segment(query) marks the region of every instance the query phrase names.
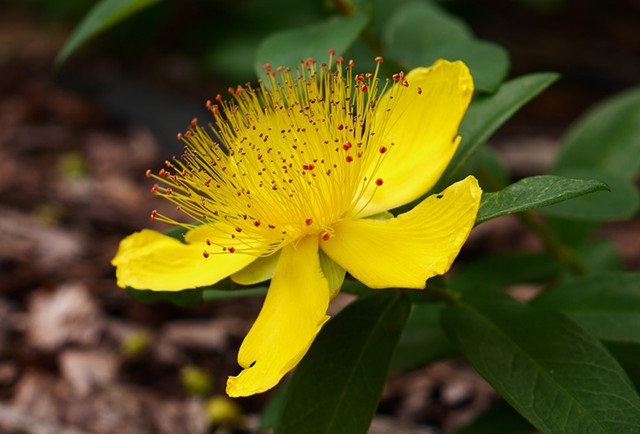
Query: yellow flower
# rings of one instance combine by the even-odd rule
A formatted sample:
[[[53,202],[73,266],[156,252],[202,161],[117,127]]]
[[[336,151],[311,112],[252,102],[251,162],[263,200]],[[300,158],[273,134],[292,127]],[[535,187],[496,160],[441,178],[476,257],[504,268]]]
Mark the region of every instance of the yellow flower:
[[[339,58],[319,67],[311,59],[295,70],[265,67],[270,80],[257,88],[241,87],[230,89],[234,99],[208,105],[216,120],[211,135],[194,120],[182,139],[186,144],[184,154],[153,176],[162,182],[151,190],[171,201],[197,224],[182,224],[153,211],[152,218],[187,227],[183,242],[149,229],[133,234],[122,241],[114,260],[118,286],[169,292],[210,285],[228,276],[239,284],[251,284],[272,279],[263,308],[239,350],[238,363],[245,369],[226,383],[229,396],[246,396],[270,389],[301,360],[325,321],[328,304],[339,291],[346,271],[370,288],[424,288],[427,278],[447,272],[473,227],[482,192],[472,176],[423,201],[410,211],[394,217],[386,211],[419,198],[435,184],[452,157],[460,140],[456,133],[472,96],[473,84],[467,67],[460,62],[437,61],[433,66],[395,75],[392,80],[382,81],[375,74],[357,75]]]

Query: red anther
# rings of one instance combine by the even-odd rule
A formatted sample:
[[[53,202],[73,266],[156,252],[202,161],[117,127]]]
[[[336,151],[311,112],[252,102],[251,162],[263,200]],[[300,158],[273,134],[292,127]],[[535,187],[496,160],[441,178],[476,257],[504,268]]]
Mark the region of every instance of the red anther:
[[[353,161],[353,157],[351,156],[347,156],[346,158],[346,162],[349,163]]]
[[[383,183],[383,179],[381,178],[377,178],[375,182],[377,186],[381,186]]]
[[[409,84],[407,80],[404,80],[402,83],[404,87],[409,87]]]
[[[333,49],[329,49],[328,52],[328,53],[330,56],[334,56],[336,53],[337,52]]]
[[[352,146],[351,142],[347,142],[342,146],[345,151],[350,149]]]
[[[150,220],[151,222],[155,222],[156,217],[157,215],[157,211],[155,210],[153,210],[150,215]]]
[[[285,67],[284,66],[281,66],[277,67],[276,71],[279,73],[280,73],[285,70]]]
[[[205,107],[209,110],[211,108],[212,104],[211,100],[207,100],[205,104]]]
[[[276,185],[273,185],[272,188],[272,190],[276,191],[278,189]]]
[[[197,118],[193,118],[190,123],[191,127],[195,127],[197,124],[198,120]]]
[[[235,231],[239,233],[242,232],[242,228],[238,227],[235,227]]]
[[[192,135],[192,131],[190,130],[189,130],[185,133],[185,137],[190,137]]]
[[[244,90],[239,84],[236,89],[236,93],[238,94],[242,94],[240,93],[244,92]]]
[[[270,224],[267,226],[271,229],[275,229],[275,226],[271,224]]]
[[[169,186],[166,190],[166,194],[169,195],[173,194],[172,193],[172,188],[170,187]]]
[[[183,141],[183,135],[182,133],[178,133],[177,136],[177,140],[181,141],[182,139]]]
[[[339,124],[337,127],[337,129],[341,131],[342,130],[344,129],[344,125],[343,124]]]
[[[212,112],[214,115],[218,115],[219,113],[219,109],[217,105],[214,105],[212,108]]]
[[[356,75],[355,80],[358,82],[364,82],[365,80],[365,78],[361,75]]]
[[[208,246],[211,246],[212,243],[211,242],[209,239],[206,239],[205,242]]]
[[[394,74],[393,73],[392,78],[394,81],[398,81],[400,78],[399,74],[395,73],[397,74]]]
[[[221,102],[222,98],[223,97],[219,94],[217,94],[215,98],[215,99],[217,102]]]
[[[421,87],[418,87],[417,90],[417,92],[419,95],[422,94],[422,90]]]
[[[203,255],[205,259],[209,257],[209,253],[205,250],[204,252],[203,250]]]
[[[174,175],[172,178],[174,182],[174,183],[178,183],[178,179],[177,175]]]
[[[353,60],[349,60],[349,63],[348,63],[350,67],[352,67],[356,64],[355,63]]]
[[[259,227],[261,224],[262,223],[258,220],[255,220],[253,224],[254,224],[255,227]]]
[[[330,234],[328,232],[324,232],[321,237],[324,241],[328,241],[330,237]]]
[[[339,56],[335,61],[336,64],[338,65],[343,63],[344,62],[344,58],[341,56]]]
[[[152,194],[153,194],[157,193],[158,189],[159,188],[157,184],[153,184],[155,185],[150,189],[152,190],[150,190]]]
[[[235,93],[235,89],[231,87],[228,88],[228,93],[232,95]]]
[[[152,177],[151,176],[151,170],[149,169],[147,169],[145,173],[145,176],[148,178]]]
[[[263,66],[264,70],[266,71],[270,71],[272,66],[270,66],[272,65],[268,63],[264,65]]]
[[[170,177],[170,173],[169,171],[165,171],[163,174],[163,175],[165,178],[169,178]]]
[[[362,85],[361,87],[361,91],[364,93],[366,93],[368,90],[368,86],[366,85]]]
[[[235,253],[236,249],[232,246],[228,248],[229,253]]]
[[[158,176],[164,176],[165,172],[166,172],[164,168],[162,168],[163,169],[160,169],[158,174],[160,175]]]
[[[365,76],[366,78],[370,78],[374,75],[371,73],[366,73]]]
[[[167,160],[166,159],[164,163],[167,168],[170,168],[171,167],[171,163]]]
[[[360,158],[362,157],[363,153],[364,152],[360,151],[357,153],[357,157]]]
[[[302,166],[303,170],[307,170],[309,171],[314,169],[316,167],[312,164],[303,164]]]
[[[399,73],[399,77],[400,79],[404,79],[405,74],[403,73],[405,72],[401,71]]]
[[[178,213],[181,209],[181,207],[180,206],[176,206],[176,211],[178,211]]]
[[[376,56],[374,60],[379,63],[383,62],[383,57],[379,56]]]
[[[268,75],[272,76],[270,77],[275,77],[276,75],[276,73],[272,71],[271,71],[267,73],[269,74]]]
[[[308,225],[308,226],[312,224],[312,220],[311,218],[307,218],[305,221],[306,225]]]
[[[379,151],[382,155],[383,154],[387,151],[387,147],[383,146],[381,147],[380,147]]]

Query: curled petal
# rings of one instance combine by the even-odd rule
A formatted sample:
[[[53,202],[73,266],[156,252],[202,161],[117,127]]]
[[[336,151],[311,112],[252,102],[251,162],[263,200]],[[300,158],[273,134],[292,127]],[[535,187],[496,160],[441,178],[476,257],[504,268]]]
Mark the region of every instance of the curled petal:
[[[229,377],[226,390],[228,395],[232,397],[246,396],[262,392],[275,386],[287,372],[294,368],[306,353],[319,330],[329,317],[326,314],[329,301],[329,289],[327,281],[322,272],[318,252],[318,237],[308,236],[296,243],[288,245],[282,249],[275,273],[260,314],[242,344],[238,356],[238,362],[244,369],[237,377]]]
[[[326,241],[321,241],[322,250],[357,279],[371,288],[399,287],[408,288],[424,288],[426,280],[432,276],[445,273],[450,267],[474,225],[482,193],[475,178],[471,177],[454,184],[439,194],[430,196],[410,211],[385,221],[380,221],[369,219],[345,220],[334,226],[333,237]]]

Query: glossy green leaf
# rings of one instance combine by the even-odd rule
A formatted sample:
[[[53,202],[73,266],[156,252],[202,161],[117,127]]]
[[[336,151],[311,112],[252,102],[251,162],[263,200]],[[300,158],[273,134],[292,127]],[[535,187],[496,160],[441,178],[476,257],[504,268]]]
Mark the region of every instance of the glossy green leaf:
[[[442,330],[439,320],[440,313],[445,306],[441,303],[433,303],[429,304],[418,304],[414,305],[391,362],[391,372],[404,371],[421,367],[442,359],[455,355],[457,351],[452,345]]]
[[[349,433],[353,434],[366,433],[377,407],[389,367],[390,360],[410,311],[410,302],[406,295],[390,290],[386,290],[352,303],[324,326],[292,377],[280,418],[274,432],[281,434]]]
[[[431,191],[441,191],[453,182],[457,174],[482,144],[519,109],[559,78],[559,74],[551,73],[538,73],[517,78],[504,83],[494,94],[475,96],[460,127],[461,143],[450,163],[436,186]]]
[[[576,169],[563,169],[564,174],[573,178],[592,179],[597,179],[607,184],[611,190],[607,192],[600,192],[568,202],[555,205],[543,210],[546,215],[557,217],[589,221],[602,221],[629,218],[636,214],[640,206],[640,194],[634,183],[615,173],[604,172],[599,169],[589,169],[580,168]]]
[[[395,9],[395,13],[389,18],[382,35],[382,40],[385,56],[407,67],[425,66],[429,52],[437,47],[456,41],[467,40],[473,37],[468,27],[463,21],[447,12],[434,3],[420,2],[414,2],[402,6]]]
[[[159,2],[161,0],[101,0],[92,8],[78,25],[56,57],[54,64],[55,67],[60,67],[73,52],[90,39],[96,36],[114,25],[139,12]]]
[[[504,289],[511,285],[527,283],[543,283],[560,275],[562,270],[559,264],[552,258],[543,254],[510,252],[512,253],[490,256],[484,256],[468,264],[453,275],[449,282],[452,288],[460,292],[470,291],[479,286]]]
[[[559,309],[567,314],[601,340],[633,343],[640,344],[640,273],[622,272],[608,272],[572,280],[549,289],[533,300],[531,304],[535,306]]]
[[[483,194],[477,218],[476,225],[501,216],[518,212],[544,207],[591,193],[609,189],[602,181],[573,179],[549,175],[542,175],[523,179],[497,192]]]
[[[563,174],[570,170],[578,168],[608,172],[628,181],[634,180],[640,170],[640,86],[631,90],[624,92],[592,109],[578,121],[568,134],[560,151],[552,173]]]
[[[480,374],[520,413],[544,433],[595,433],[628,434],[640,432],[640,398],[624,371],[598,340],[568,317],[557,311],[520,304],[501,291],[480,290],[467,292],[459,303],[444,310],[441,317],[444,330],[452,341]]]
[[[265,39],[258,49],[254,66],[258,77],[264,77],[264,64],[271,64],[274,68],[281,66],[295,68],[303,61],[311,57],[322,63],[327,63],[329,58],[328,51],[333,48],[338,55],[344,52],[354,41],[359,35],[367,23],[368,19],[366,15],[360,14],[350,17],[335,17],[326,21],[300,28],[281,31],[271,35]]]
[[[423,65],[429,65],[439,59],[445,59],[450,61],[461,60],[469,67],[472,75],[475,89],[487,92],[494,92],[506,78],[510,65],[509,56],[506,50],[500,46],[486,41],[476,40],[471,39],[451,42],[432,48],[427,52],[426,61]],[[409,65],[413,67],[422,65]]]

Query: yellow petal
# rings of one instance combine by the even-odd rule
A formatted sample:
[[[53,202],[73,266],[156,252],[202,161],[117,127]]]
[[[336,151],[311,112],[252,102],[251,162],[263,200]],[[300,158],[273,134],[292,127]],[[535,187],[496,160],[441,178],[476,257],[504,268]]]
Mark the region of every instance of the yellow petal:
[[[436,275],[445,273],[450,267],[466,239],[475,222],[482,192],[479,187],[476,179],[470,176],[444,190],[441,194],[429,196],[412,210],[387,221],[378,221],[370,219],[345,220],[334,226],[333,238],[320,242],[322,250],[361,282],[372,288],[398,287],[411,288],[424,288],[426,279]]]
[[[429,68],[417,68],[408,73],[406,77],[408,87],[402,89],[392,97],[389,92],[382,97],[376,110],[376,123],[382,131],[376,131],[375,139],[377,143],[376,147],[384,146],[388,148],[388,153],[378,171],[373,175],[374,179],[381,178],[383,183],[377,190],[372,200],[360,215],[362,217],[378,213],[404,204],[416,199],[425,193],[436,183],[448,164],[456,150],[459,142],[458,129],[472,96],[473,90],[473,82],[467,66],[459,61],[453,63],[441,60]]]
[[[276,271],[260,314],[241,346],[238,357],[238,362],[244,369],[237,377],[229,377],[226,390],[230,397],[246,396],[265,391],[275,386],[286,373],[295,367],[307,351],[321,327],[329,317],[326,316],[329,300],[329,288],[321,269],[318,252],[318,236],[307,236],[295,244],[291,244],[283,248]]]
[[[158,291],[176,291],[213,284],[246,266],[255,260],[254,256],[237,253],[230,253],[212,254],[206,259],[202,253],[207,247],[204,242],[196,242],[192,244],[185,244],[175,239],[152,230],[146,229],[130,235],[121,241],[118,251],[111,263],[116,267],[117,284],[121,287],[131,287],[137,289],[148,289]]]
[[[236,283],[243,285],[251,285],[263,282],[269,280],[274,276],[278,260],[280,255],[280,250],[266,257],[262,257],[257,259],[246,267],[239,271],[231,275],[231,279]]]

